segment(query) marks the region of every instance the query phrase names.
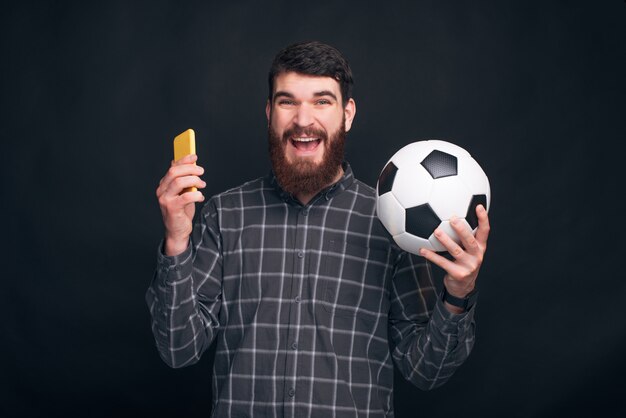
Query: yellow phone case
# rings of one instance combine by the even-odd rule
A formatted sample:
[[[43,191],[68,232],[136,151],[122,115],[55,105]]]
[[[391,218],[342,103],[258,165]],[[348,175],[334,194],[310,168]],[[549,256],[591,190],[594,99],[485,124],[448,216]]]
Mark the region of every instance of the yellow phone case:
[[[174,160],[176,161],[182,158],[187,155],[196,153],[195,138],[195,133],[193,129],[188,129],[174,138]],[[198,189],[195,187],[184,188],[182,193],[191,191],[195,191]]]

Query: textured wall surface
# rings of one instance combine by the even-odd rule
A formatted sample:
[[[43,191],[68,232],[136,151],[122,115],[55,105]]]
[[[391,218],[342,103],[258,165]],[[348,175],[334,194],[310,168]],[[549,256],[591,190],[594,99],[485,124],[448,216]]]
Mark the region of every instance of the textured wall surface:
[[[171,158],[173,136],[194,127],[208,196],[268,172],[265,107],[268,66],[277,50],[297,40],[316,39],[337,46],[354,69],[357,116],[348,137],[347,156],[357,176],[372,186],[388,158],[403,145],[421,139],[444,139],[466,148],[487,172],[492,186],[491,233],[486,259],[479,277],[480,295],[477,316],[477,343],[470,358],[444,387],[425,393],[398,379],[395,400],[397,417],[504,417],[625,416],[623,403],[626,342],[624,252],[623,156],[618,145],[625,140],[626,4],[622,1],[530,1],[508,2],[326,2],[142,2],[17,2],[0,10],[0,94],[2,261],[0,308],[3,361],[0,365],[0,416],[118,416],[128,412],[143,416],[209,416],[211,352],[193,367],[172,371],[160,360],[154,346],[144,294],[153,273],[158,242],[164,232],[154,191]]]

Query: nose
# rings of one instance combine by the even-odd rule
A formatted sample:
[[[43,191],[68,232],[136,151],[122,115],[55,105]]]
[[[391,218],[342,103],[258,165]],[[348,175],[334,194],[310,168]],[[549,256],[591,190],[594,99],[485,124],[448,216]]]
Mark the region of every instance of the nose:
[[[311,108],[305,104],[299,106],[297,111],[295,115],[294,122],[297,125],[301,127],[307,127],[313,124],[314,122],[313,112]]]

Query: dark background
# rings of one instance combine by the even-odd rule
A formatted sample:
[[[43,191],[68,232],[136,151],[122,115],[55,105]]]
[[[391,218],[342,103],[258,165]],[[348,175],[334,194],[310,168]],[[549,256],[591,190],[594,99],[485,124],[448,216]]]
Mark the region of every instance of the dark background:
[[[477,314],[477,342],[472,355],[445,386],[425,393],[398,379],[395,400],[397,417],[500,417],[625,416],[626,302],[622,147],[625,138],[626,3],[621,0],[600,1],[429,2],[229,2],[13,2],[0,8],[2,177],[2,222],[0,416],[207,416],[210,409],[210,354],[193,367],[172,371],[158,357],[143,296],[151,278],[163,229],[154,192],[172,157],[172,137],[188,128],[195,128],[208,196],[267,173],[265,104],[267,70],[276,51],[292,42],[314,38],[341,49],[354,70],[357,117],[348,138],[347,156],[357,176],[372,186],[388,158],[401,146],[419,139],[437,138],[451,141],[469,150],[488,174],[492,186],[491,233],[487,257],[479,278],[481,293]]]

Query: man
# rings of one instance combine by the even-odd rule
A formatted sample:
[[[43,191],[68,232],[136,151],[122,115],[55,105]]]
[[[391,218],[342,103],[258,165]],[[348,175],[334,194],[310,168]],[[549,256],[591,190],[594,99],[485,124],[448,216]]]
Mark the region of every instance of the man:
[[[375,214],[375,190],[355,179],[348,163],[343,161],[344,141],[356,114],[351,71],[341,53],[328,45],[314,42],[294,44],[277,53],[269,73],[269,98],[266,105],[272,173],[211,198],[203,207],[197,224],[192,228],[195,203],[205,199],[200,191],[181,193],[185,187],[205,188],[195,154],[174,162],[156,189],[165,225],[165,238],[159,250],[157,271],[146,296],[153,320],[152,327],[160,355],[170,367],[182,367],[197,362],[213,340],[217,340],[213,377],[213,417],[269,416],[274,417],[387,417],[393,415],[393,361],[404,377],[422,389],[431,389],[444,383],[467,357],[474,343],[473,299],[476,277],[484,255],[489,228],[486,212],[478,208],[479,227],[475,239],[470,230],[454,226],[464,246],[457,245],[444,233],[437,236],[454,257],[452,261],[427,250],[421,257],[403,252],[392,242]],[[446,270],[443,295],[437,296],[428,259]]]

